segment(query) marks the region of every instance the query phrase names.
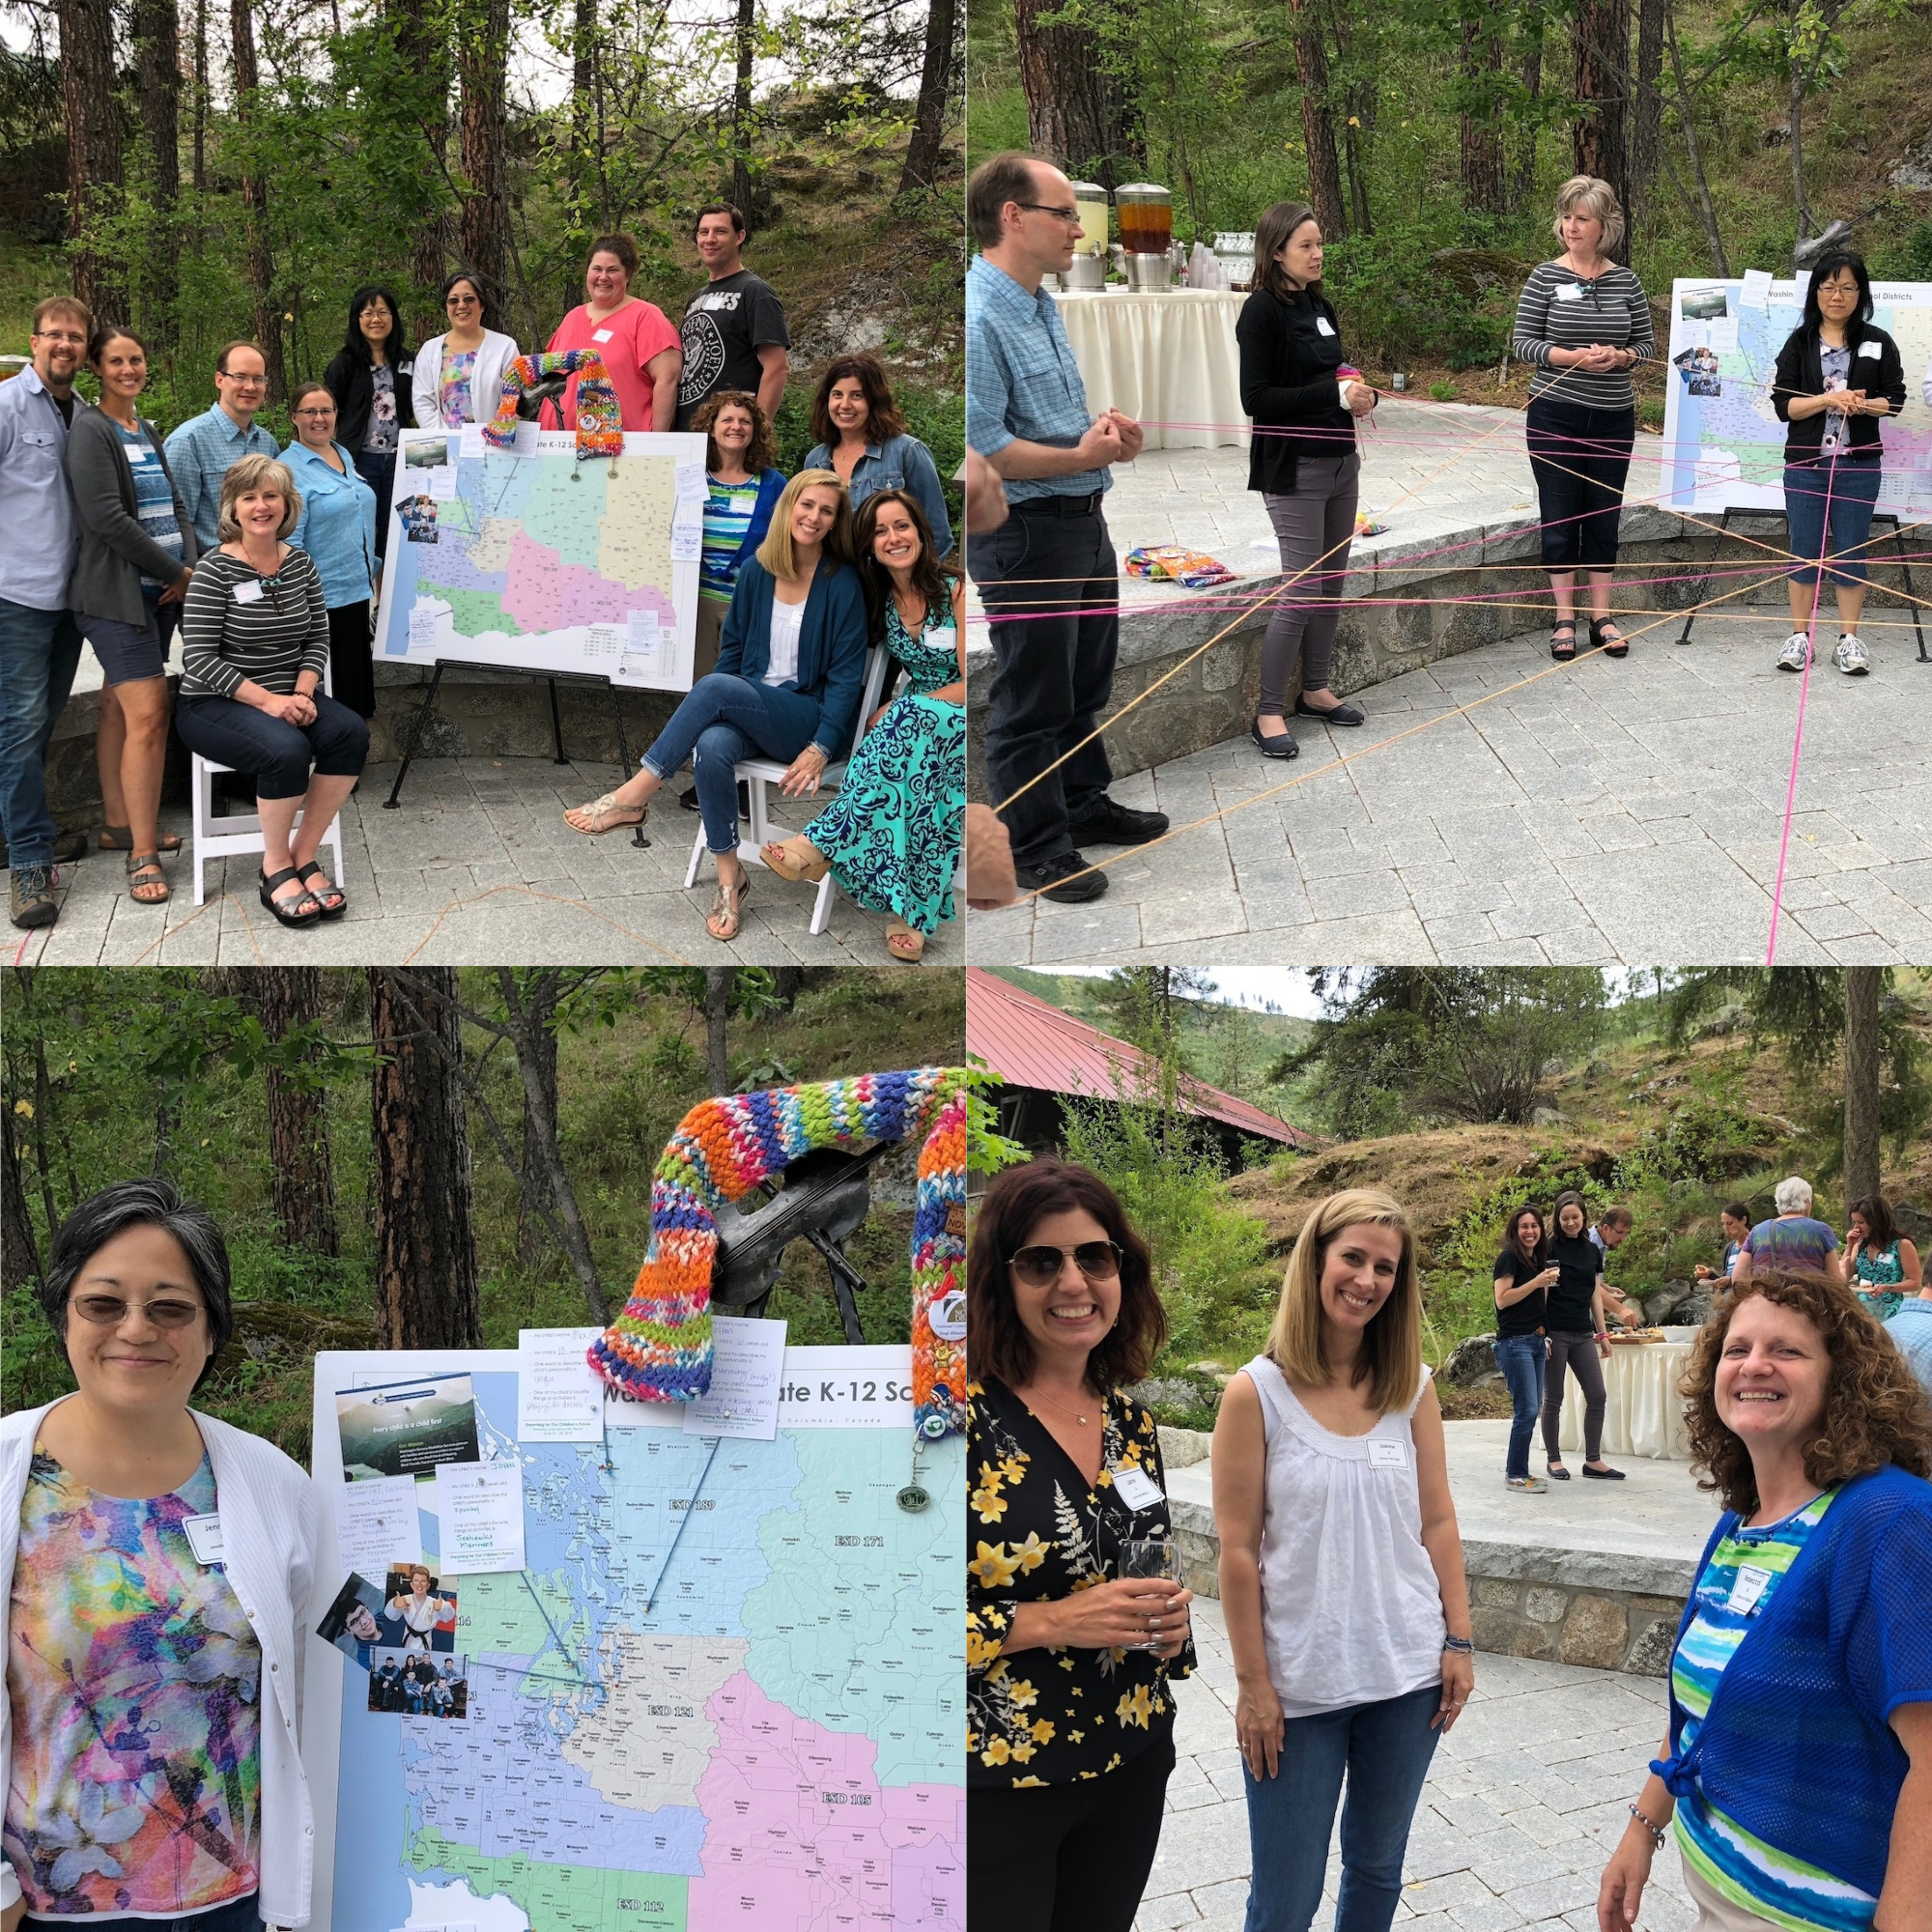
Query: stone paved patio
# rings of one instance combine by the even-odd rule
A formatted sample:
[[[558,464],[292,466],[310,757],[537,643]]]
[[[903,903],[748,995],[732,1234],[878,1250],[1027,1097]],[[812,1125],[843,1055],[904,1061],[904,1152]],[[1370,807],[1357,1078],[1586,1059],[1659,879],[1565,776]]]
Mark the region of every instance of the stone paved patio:
[[[1265,762],[1242,738],[1117,782],[1116,797],[1169,812],[1178,826],[1235,810],[1142,853],[1095,850],[1109,864],[1110,892],[1087,907],[1037,901],[972,918],[971,955],[976,964],[1114,963],[1124,957],[1279,965],[1370,959],[1392,963],[1750,963],[1764,960],[1800,681],[1772,668],[1786,623],[1771,612],[1700,619],[1690,646],[1676,647],[1677,618],[1658,619],[1622,664],[1592,658],[1554,672],[1540,630],[1442,660],[1360,694],[1369,725],[1345,732],[1295,720],[1302,754],[1290,766]],[[1883,608],[1865,631],[1875,668],[1864,680],[1813,671],[1777,946],[1777,963],[1889,963],[1932,957],[1932,668],[1917,663],[1910,626]]]
[[[1406,1932],[1596,1932],[1595,1900],[1603,1867],[1664,1731],[1663,1681],[1483,1654],[1472,1702],[1438,1750],[1411,1831],[1396,1924]],[[1194,1627],[1202,1668],[1177,1688],[1179,1757],[1156,1860],[1136,1923],[1137,1932],[1241,1932],[1250,1866],[1242,1771],[1234,1739],[1235,1678],[1218,1603],[1196,1600]],[[1637,1921],[1645,1932],[1687,1932],[1696,1917],[1684,1893],[1678,1859],[1669,1849],[1658,1858]],[[1331,1844],[1327,1886],[1313,1932],[1332,1932],[1339,1845]]]
[[[561,823],[562,809],[595,797],[620,779],[615,765],[556,765],[546,759],[420,760],[412,768],[398,811],[382,810],[395,767],[372,764],[341,818],[349,913],[318,930],[285,931],[258,903],[256,860],[237,857],[210,869],[207,906],[194,907],[189,852],[168,862],[175,895],[164,910],[129,901],[120,855],[96,853],[61,873],[65,903],[55,927],[13,936],[18,963],[63,965],[323,963],[327,964],[788,964],[888,965],[883,921],[839,895],[827,932],[814,938],[807,931],[814,891],[755,868],[739,940],[723,947],[703,930],[715,885],[709,864],[692,891],[681,886],[697,820],[668,800],[653,811],[647,850],[631,845],[628,833],[584,838]],[[928,969],[963,965],[961,926],[944,923],[924,950]],[[170,809],[162,825],[189,840],[188,813]],[[787,831],[803,827],[810,810],[787,822]]]

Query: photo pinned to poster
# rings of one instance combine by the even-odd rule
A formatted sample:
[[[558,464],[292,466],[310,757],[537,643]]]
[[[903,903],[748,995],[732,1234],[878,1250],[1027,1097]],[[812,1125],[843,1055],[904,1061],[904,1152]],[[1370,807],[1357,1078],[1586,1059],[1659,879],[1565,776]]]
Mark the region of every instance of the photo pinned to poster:
[[[371,1669],[375,1654],[390,1642],[384,1626],[384,1598],[382,1589],[358,1574],[351,1572],[317,1628],[317,1634],[364,1670]]]
[[[469,1374],[421,1377],[412,1380],[338,1392],[335,1402],[343,1466],[348,1481],[432,1473],[440,1463],[480,1462],[475,1402]]]
[[[406,540],[412,544],[436,544],[440,542],[439,506],[434,497],[427,494],[418,494],[403,499],[395,505]]]
[[[453,1652],[459,1604],[455,1592],[442,1590],[440,1577],[425,1565],[417,1564],[385,1575],[381,1619],[385,1647],[408,1651]]]
[[[468,1720],[469,1689],[466,1657],[454,1654],[435,1655],[419,1651],[384,1650],[375,1653],[370,1676],[367,1708],[372,1714],[390,1714],[440,1720]]]

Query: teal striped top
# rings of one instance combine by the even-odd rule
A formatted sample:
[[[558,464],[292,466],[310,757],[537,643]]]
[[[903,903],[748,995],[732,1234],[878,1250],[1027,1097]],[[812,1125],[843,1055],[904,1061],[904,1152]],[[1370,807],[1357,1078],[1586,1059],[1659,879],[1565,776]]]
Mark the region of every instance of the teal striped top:
[[[708,476],[707,497],[702,523],[699,597],[728,606],[733,595],[738,568],[738,555],[751,527],[761,482],[756,476],[742,484],[726,484]]]
[[[1834,1488],[1776,1522],[1755,1529],[1739,1526],[1718,1543],[1696,1587],[1696,1610],[1683,1634],[1673,1660],[1671,1689],[1687,1715],[1679,1748],[1689,1752],[1704,1720],[1725,1667],[1834,1498]],[[1675,1829],[1679,1850],[1701,1878],[1734,1905],[1795,1932],[1870,1932],[1877,1899],[1747,1832],[1705,1801],[1695,1785],[1676,1806]]]

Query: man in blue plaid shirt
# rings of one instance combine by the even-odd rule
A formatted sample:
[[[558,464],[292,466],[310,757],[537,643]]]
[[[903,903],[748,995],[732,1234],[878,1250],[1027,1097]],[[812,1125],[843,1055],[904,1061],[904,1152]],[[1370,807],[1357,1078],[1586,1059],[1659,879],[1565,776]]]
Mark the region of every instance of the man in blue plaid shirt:
[[[1101,740],[1084,745],[1109,699],[1118,644],[1118,563],[1101,507],[1112,463],[1133,461],[1144,442],[1140,425],[1111,409],[1094,417],[1052,295],[1041,288],[1043,275],[1067,269],[1080,229],[1071,183],[1057,169],[1023,154],[1007,152],[980,165],[968,184],[968,215],[980,248],[967,273],[967,440],[1002,477],[1010,514],[995,531],[968,533],[968,564],[987,609],[995,662],[986,736],[988,781],[1010,834],[1017,882],[1058,901],[1082,902],[1105,893],[1107,874],[1088,867],[1081,844],[1138,845],[1167,830],[1166,815],[1128,810],[1108,797],[1111,768]]]

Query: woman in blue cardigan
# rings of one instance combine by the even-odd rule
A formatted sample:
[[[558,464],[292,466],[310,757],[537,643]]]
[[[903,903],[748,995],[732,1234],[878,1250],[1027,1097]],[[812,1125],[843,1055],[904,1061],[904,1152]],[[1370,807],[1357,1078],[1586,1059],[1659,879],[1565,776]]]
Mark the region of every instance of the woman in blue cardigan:
[[[1602,1881],[1597,1910],[1601,1932],[1631,1932],[1657,1851],[1673,1826],[1700,1932],[1759,1921],[1840,1932],[1921,1932],[1932,1919],[1932,1418],[1919,1385],[1889,1338],[1842,1285],[1811,1272],[1752,1272],[1703,1328],[1683,1384],[1692,1458],[1725,1503],[1682,1620],[1671,1669],[1669,1732]]]
[[[853,564],[851,510],[845,485],[833,471],[806,469],[784,486],[763,543],[740,570],[714,671],[698,679],[642,759],[639,772],[623,786],[563,815],[573,829],[592,837],[643,823],[652,795],[689,760],[693,767],[707,841],[718,867],[717,896],[705,926],[714,938],[727,942],[737,937],[749,880],[739,851],[735,765],[756,754],[790,761],[780,787],[786,796],[813,797],[827,764],[849,752],[864,684],[868,627],[863,587]]]

